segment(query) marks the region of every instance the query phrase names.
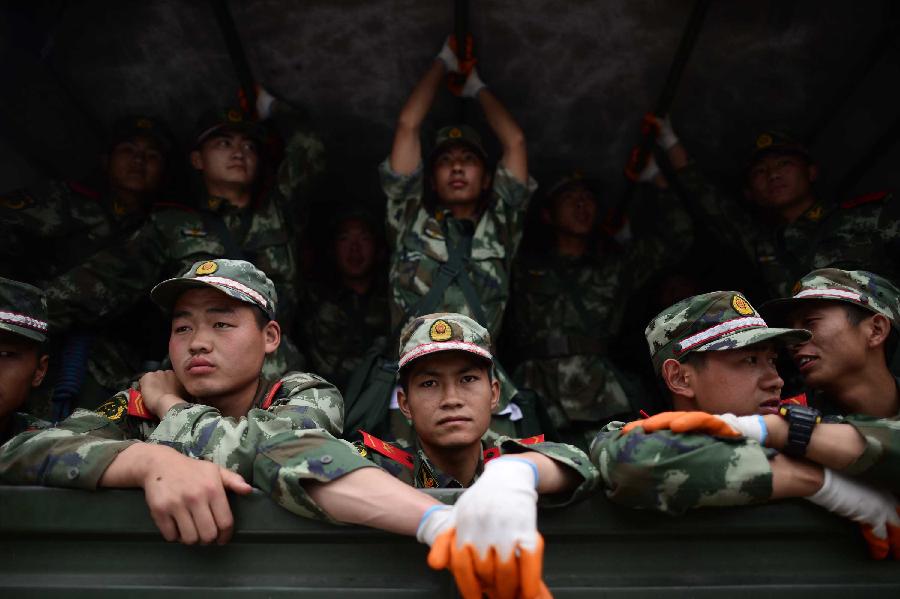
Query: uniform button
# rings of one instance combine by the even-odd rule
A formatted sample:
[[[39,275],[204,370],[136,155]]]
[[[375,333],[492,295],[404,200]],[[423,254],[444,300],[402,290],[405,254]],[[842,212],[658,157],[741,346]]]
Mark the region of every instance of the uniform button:
[[[67,475],[70,480],[74,480],[76,478],[80,475],[80,471],[77,467],[73,467],[68,470]]]
[[[322,464],[330,464],[333,460],[332,456],[328,455],[324,455],[320,460]]]

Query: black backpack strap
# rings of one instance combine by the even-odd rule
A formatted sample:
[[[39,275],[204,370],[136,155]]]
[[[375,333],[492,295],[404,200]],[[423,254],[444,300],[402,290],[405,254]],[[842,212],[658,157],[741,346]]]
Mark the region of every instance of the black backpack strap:
[[[240,244],[232,233],[228,228],[220,215],[206,210],[201,210],[199,213],[206,229],[214,233],[222,242],[225,249],[225,258],[239,260],[247,260],[249,259]],[[238,232],[241,242],[245,239],[251,224],[252,216],[248,214],[243,214],[240,222],[241,226]]]

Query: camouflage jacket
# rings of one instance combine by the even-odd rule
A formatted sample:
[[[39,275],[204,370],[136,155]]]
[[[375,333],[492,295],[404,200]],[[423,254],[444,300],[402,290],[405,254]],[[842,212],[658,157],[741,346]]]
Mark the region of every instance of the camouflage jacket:
[[[838,422],[852,425],[864,438],[866,446],[862,455],[852,464],[845,469],[844,473],[889,489],[896,493],[900,493],[900,414],[890,419],[880,419],[863,415],[855,414],[839,418]]]
[[[869,270],[894,279],[899,273],[896,258],[900,244],[900,203],[891,194],[883,192],[865,195],[836,205],[818,202],[792,223],[778,226],[768,224],[757,217],[737,199],[721,192],[705,178],[694,163],[678,171],[678,178],[705,221],[706,228],[724,244],[739,247],[750,261],[756,265],[766,284],[771,297],[788,297],[796,281],[813,269],[825,267]]]
[[[12,438],[19,434],[28,430],[36,430],[50,427],[50,423],[26,413],[16,412],[11,415],[10,420],[5,430],[0,430],[0,446]]]
[[[343,286],[311,285],[304,291],[301,312],[304,318],[298,319],[295,337],[301,344],[301,349],[310,363],[310,369],[320,374],[343,391],[351,376],[367,351],[377,343],[386,344],[390,329],[386,279],[381,279],[366,295],[360,295]]]
[[[95,489],[103,473],[119,452],[139,441],[167,445],[188,456],[209,461],[238,473],[254,486],[269,494],[279,505],[302,516],[330,520],[326,513],[308,497],[302,485],[305,480],[330,481],[359,468],[371,467],[372,463],[360,457],[349,443],[337,439],[343,427],[343,402],[339,392],[320,377],[305,373],[290,373],[271,385],[261,380],[255,403],[244,418],[223,417],[215,408],[201,404],[182,403],[172,407],[160,422],[148,413],[136,388],[120,392],[94,412],[80,409],[56,427],[21,434],[0,449],[0,482],[11,484],[31,484],[87,489]]]
[[[666,430],[646,434],[639,428],[626,435],[621,434],[622,422],[610,422],[596,437],[591,447],[591,460],[598,467],[603,488],[610,499],[628,507],[680,514],[697,507],[746,505],[768,501],[772,494],[772,472],[768,459],[776,453],[753,440],[721,438],[698,434],[679,434]]]
[[[139,227],[144,218],[143,214],[127,213],[109,198],[77,182],[50,180],[28,188],[4,194],[0,199],[0,254],[4,259],[4,271],[16,268],[17,263],[28,269],[19,274],[15,271],[8,273],[18,279],[32,281],[39,285],[85,260],[91,255],[123,238]]]
[[[286,155],[278,170],[278,181],[252,205],[239,209],[220,198],[208,197],[202,199],[196,209],[180,207],[163,207],[153,213],[140,229],[121,243],[101,252],[57,278],[46,288],[50,320],[55,331],[66,331],[75,324],[90,325],[122,312],[147,295],[152,286],[165,278],[178,276],[199,260],[226,256],[230,245],[238,246],[244,257],[266,273],[275,283],[279,301],[278,321],[288,331],[299,301],[297,247],[296,206],[313,177],[324,169],[324,147],[318,137],[306,131],[297,130],[286,144]],[[220,218],[225,228],[218,231],[207,226]],[[225,229],[233,240],[225,239]]]
[[[392,250],[390,270],[391,292],[391,319],[393,328],[403,324],[420,299],[427,293],[438,269],[449,257],[442,221],[447,225],[451,243],[466,235],[465,228],[470,222],[453,219],[446,210],[430,213],[423,202],[424,178],[422,164],[412,175],[401,175],[391,171],[389,159],[380,164],[381,186],[387,197],[387,238]],[[496,339],[509,295],[510,273],[513,259],[522,237],[525,212],[530,198],[537,186],[533,178],[526,184],[521,183],[500,163],[493,177],[492,195],[486,208],[471,233],[471,253],[466,270],[479,297],[487,322],[482,323]],[[442,301],[431,312],[457,312],[476,318],[455,280],[446,291]]]
[[[578,487],[569,493],[539,496],[540,507],[564,507],[582,499],[591,493],[597,484],[599,473],[584,453],[571,445],[542,441],[542,436],[525,439],[514,439],[488,432],[482,440],[483,453],[477,467],[475,477],[468,486],[472,485],[483,472],[485,462],[501,456],[533,451],[541,454],[576,471],[582,480]],[[404,482],[417,488],[463,488],[467,486],[451,476],[444,473],[432,463],[417,442],[412,450],[403,448],[395,443],[387,443],[363,432],[363,440],[355,443],[358,452]]]
[[[632,411],[616,369],[606,356],[609,344],[618,333],[627,303],[622,301],[663,268],[679,261],[692,243],[691,220],[674,194],[659,193],[658,209],[650,210],[654,215],[654,227],[643,232],[619,255],[604,256],[599,260],[588,258],[578,259],[556,255],[529,255],[518,261],[514,269],[513,294],[505,331],[511,335],[513,347],[522,360],[513,377],[517,384],[535,390],[542,396],[557,427],[564,428],[573,421],[598,423]]]

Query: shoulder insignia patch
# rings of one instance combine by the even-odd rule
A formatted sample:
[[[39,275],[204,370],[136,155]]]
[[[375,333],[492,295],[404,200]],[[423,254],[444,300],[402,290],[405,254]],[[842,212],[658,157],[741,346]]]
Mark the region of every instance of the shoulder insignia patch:
[[[391,445],[365,432],[360,430],[363,438],[363,442],[365,446],[397,462],[410,469],[413,469],[413,459],[411,454],[397,447]]]
[[[843,209],[850,209],[865,204],[883,201],[890,193],[887,191],[881,191],[862,195],[841,203],[840,206]]]
[[[131,388],[128,392],[127,414],[136,417],[147,420],[156,420],[155,416],[148,411],[144,403],[142,395],[138,390]]]
[[[753,314],[754,310],[747,300],[741,296],[735,295],[732,300],[732,306],[737,313],[743,316],[748,316]]]
[[[121,420],[127,412],[128,402],[125,398],[118,396],[100,405],[95,411],[105,416],[112,421],[117,422]]]
[[[264,400],[261,405],[260,408],[267,411],[272,404],[277,393],[282,387],[283,381],[279,379],[272,387],[266,395]]]
[[[784,399],[780,401],[780,405],[785,405],[790,404],[804,406],[808,406],[807,397],[805,393],[803,393]]]
[[[500,447],[492,447],[483,451],[483,461],[486,463],[501,456],[502,455]],[[545,442],[545,437],[543,433],[532,437],[517,439],[512,440],[523,445],[531,445]]]
[[[823,209],[821,205],[816,205],[808,210],[805,214],[806,218],[811,221],[815,222],[821,220],[823,213]]]

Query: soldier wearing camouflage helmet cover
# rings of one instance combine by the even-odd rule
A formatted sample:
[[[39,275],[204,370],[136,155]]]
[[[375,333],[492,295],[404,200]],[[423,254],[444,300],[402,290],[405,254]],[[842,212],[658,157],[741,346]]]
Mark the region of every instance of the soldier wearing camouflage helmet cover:
[[[387,197],[387,237],[392,250],[390,269],[392,326],[399,328],[412,316],[443,310],[463,313],[477,320],[497,336],[509,296],[509,282],[513,258],[521,241],[525,211],[537,183],[529,176],[525,136],[516,121],[479,76],[469,52],[461,60],[449,39],[413,90],[399,114],[390,156],[379,167],[382,187]],[[433,148],[424,161],[420,138],[422,124],[447,73],[466,79],[461,89],[450,85],[451,92],[478,101],[488,124],[500,143],[503,152],[494,172],[490,171],[487,153],[479,133],[462,123],[439,129]],[[503,396],[497,410],[505,415],[496,423],[509,425],[509,419],[518,417],[518,409],[508,406],[516,390],[501,369],[498,375],[504,379]]]
[[[692,242],[692,224],[678,197],[672,197],[663,180],[655,187],[641,186],[642,212],[653,214],[651,219],[634,221],[635,237],[620,250],[594,251],[594,239],[602,205],[593,184],[577,173],[564,177],[549,189],[540,213],[551,243],[549,250],[522,255],[515,264],[509,315],[504,326],[512,347],[521,360],[513,376],[519,386],[535,390],[542,399],[558,432],[573,443],[587,448],[597,431],[608,421],[634,412],[647,394],[635,377],[616,366],[609,357],[609,343],[618,336],[627,305],[624,301],[664,267],[677,263]]]
[[[900,233],[900,202],[889,192],[871,193],[850,199],[840,198],[832,200],[817,196],[813,186],[818,177],[818,170],[806,147],[787,133],[770,130],[759,133],[751,146],[743,183],[744,196],[750,205],[726,193],[710,182],[692,160],[674,132],[668,119],[650,117],[660,131],[659,143],[667,152],[680,184],[700,217],[699,227],[728,247],[737,247],[761,276],[770,298],[787,296],[794,282],[811,269],[829,267],[872,270],[894,277],[900,273],[896,259]]]
[[[272,95],[260,93],[260,117],[284,125],[290,132],[285,144],[285,155],[271,181],[262,176],[261,146],[264,130],[259,122],[248,120],[238,108],[208,111],[199,119],[189,162],[201,181],[201,194],[187,205],[160,206],[136,233],[53,280],[47,287],[50,320],[62,331],[77,325],[89,325],[120,314],[145,296],[153,281],[180,273],[196,260],[226,257],[251,260],[271,276],[281,297],[280,319],[286,327],[291,327],[299,299],[299,268],[297,252],[301,206],[307,198],[310,185],[324,167],[324,148],[319,138],[299,124],[299,116],[282,102],[272,100]],[[267,359],[266,371],[273,376],[302,364],[302,357],[287,337],[276,353]],[[112,377],[104,385],[122,384],[121,379]]]
[[[398,365],[401,388],[398,392],[399,408],[412,423],[415,433],[414,445],[407,450],[394,443],[387,443],[366,433],[357,445],[360,453],[378,463],[399,479],[417,488],[470,488],[457,502],[458,510],[482,510],[499,527],[525,551],[536,537],[534,503],[546,507],[564,507],[588,494],[596,483],[597,473],[584,453],[570,445],[544,442],[542,438],[516,439],[497,435],[488,430],[492,412],[499,400],[501,382],[492,376],[493,349],[489,332],[469,317],[456,313],[436,313],[417,317],[407,324],[400,336]],[[457,513],[456,541],[462,545],[466,536],[474,534],[463,522],[465,517]],[[422,525],[429,528],[431,518],[438,519],[443,515],[434,513]],[[500,546],[505,541],[497,537],[492,545]]]
[[[47,371],[49,358],[45,350],[48,330],[45,299],[41,290],[28,284],[0,277],[0,445],[24,430],[41,428],[50,425],[30,415],[19,411],[34,388],[40,385]]]
[[[894,556],[900,556],[900,522],[896,499],[886,490],[853,480],[847,462],[821,458],[820,446],[802,446],[810,452],[796,451],[802,424],[816,426],[814,417],[804,421],[802,417],[812,413],[796,399],[784,402],[779,398],[783,383],[775,368],[776,343],[790,346],[808,341],[812,335],[807,330],[770,328],[749,302],[738,292],[715,292],[689,298],[663,311],[647,327],[646,334],[654,366],[671,397],[674,410],[629,423],[612,423],[596,438],[591,452],[606,486],[608,496],[624,505],[677,513],[696,507],[752,504],[780,498],[801,497],[860,524],[873,556],[884,559],[893,546]],[[795,417],[798,424],[795,430],[791,424],[790,444],[784,420]]]

